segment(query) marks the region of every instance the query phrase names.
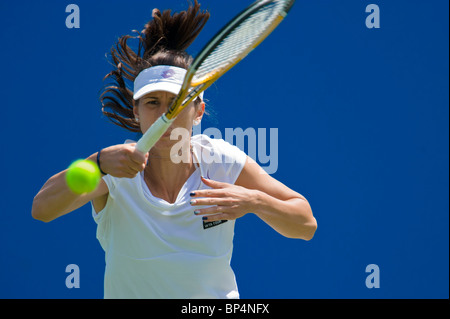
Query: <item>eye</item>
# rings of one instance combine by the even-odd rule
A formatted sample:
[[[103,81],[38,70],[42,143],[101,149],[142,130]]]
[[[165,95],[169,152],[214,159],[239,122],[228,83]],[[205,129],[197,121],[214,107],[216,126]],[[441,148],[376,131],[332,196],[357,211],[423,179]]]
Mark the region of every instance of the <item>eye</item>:
[[[145,100],[145,105],[158,105],[159,103],[159,101],[155,99],[150,99],[146,101]]]

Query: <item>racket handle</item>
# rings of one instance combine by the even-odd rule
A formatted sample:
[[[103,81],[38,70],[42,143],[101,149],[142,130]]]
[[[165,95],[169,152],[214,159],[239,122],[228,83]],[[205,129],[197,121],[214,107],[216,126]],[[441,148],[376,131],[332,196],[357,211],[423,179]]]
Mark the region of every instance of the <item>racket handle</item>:
[[[139,140],[136,145],[136,148],[143,153],[147,153],[156,143],[160,138],[167,130],[171,124],[172,124],[173,120],[168,120],[164,113],[160,118],[158,118]]]

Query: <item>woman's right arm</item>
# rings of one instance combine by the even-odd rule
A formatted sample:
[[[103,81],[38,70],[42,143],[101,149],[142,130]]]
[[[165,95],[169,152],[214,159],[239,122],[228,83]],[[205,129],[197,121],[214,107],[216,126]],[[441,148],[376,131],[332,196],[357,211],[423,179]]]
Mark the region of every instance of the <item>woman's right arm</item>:
[[[109,191],[105,182],[101,180],[97,189],[92,192],[79,195],[72,192],[68,187],[65,179],[66,169],[49,179],[34,198],[32,208],[32,217],[43,222],[49,222],[73,211],[92,201],[96,211],[100,211],[105,206]],[[122,144],[103,149],[101,155],[101,166],[103,171],[113,176],[118,177],[132,178],[140,171],[144,170],[147,160],[147,156],[138,151],[135,147],[135,144]],[[98,152],[86,158],[96,163]]]

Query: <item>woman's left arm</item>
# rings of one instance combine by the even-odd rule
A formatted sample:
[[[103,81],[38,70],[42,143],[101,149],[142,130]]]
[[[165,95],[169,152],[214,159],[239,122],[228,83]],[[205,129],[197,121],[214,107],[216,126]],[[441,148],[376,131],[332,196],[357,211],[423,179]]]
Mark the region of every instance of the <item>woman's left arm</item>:
[[[196,215],[202,215],[206,221],[227,220],[233,220],[241,217],[248,213],[253,213],[282,235],[286,237],[308,240],[312,239],[317,228],[317,224],[308,201],[300,194],[292,190],[269,175],[249,157],[235,185],[204,179],[201,180],[212,189],[194,191],[191,195],[193,199],[190,203],[194,206],[201,205],[211,205],[212,207],[197,210]]]

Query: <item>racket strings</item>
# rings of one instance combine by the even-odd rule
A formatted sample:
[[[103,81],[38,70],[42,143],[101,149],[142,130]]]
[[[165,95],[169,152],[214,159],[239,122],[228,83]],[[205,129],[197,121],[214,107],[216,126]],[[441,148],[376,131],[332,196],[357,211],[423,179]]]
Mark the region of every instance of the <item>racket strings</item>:
[[[193,79],[193,82],[200,81],[205,77],[207,81],[208,75],[214,76],[222,70],[226,71],[230,65],[233,65],[244,57],[252,50],[254,45],[259,42],[260,38],[271,24],[276,20],[285,5],[285,1],[274,1],[261,8],[250,16],[227,36],[211,53],[203,62],[199,67]]]

